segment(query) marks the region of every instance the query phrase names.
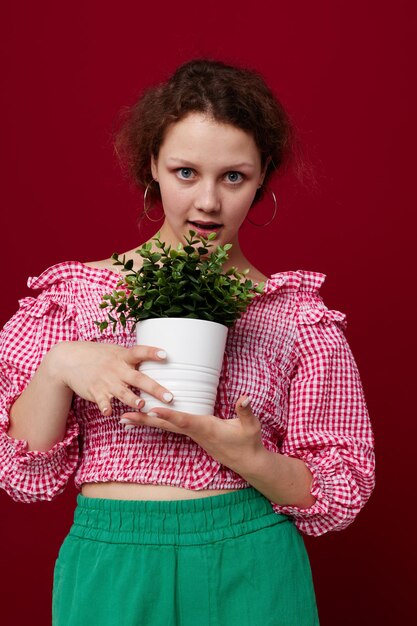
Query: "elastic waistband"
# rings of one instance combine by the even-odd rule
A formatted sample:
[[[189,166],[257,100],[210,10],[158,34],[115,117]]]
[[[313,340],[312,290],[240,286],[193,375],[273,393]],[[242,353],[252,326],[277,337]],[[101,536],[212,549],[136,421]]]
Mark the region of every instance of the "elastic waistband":
[[[77,504],[74,514],[74,522],[68,534],[92,540],[116,543],[129,543],[195,545],[235,537],[278,524],[293,521],[286,515],[275,513],[269,500],[252,487],[228,493],[194,499],[176,500],[119,500],[85,497],[81,493],[77,495]]]

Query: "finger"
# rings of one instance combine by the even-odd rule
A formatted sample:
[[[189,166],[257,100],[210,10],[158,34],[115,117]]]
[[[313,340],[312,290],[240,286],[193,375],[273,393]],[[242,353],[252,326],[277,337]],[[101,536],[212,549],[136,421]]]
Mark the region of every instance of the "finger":
[[[172,409],[164,407],[156,407],[147,413],[148,416],[152,418],[157,418],[167,420],[172,425],[174,425],[180,429],[191,433],[196,432],[206,432],[210,425],[209,418],[211,416],[204,416],[191,414],[186,412],[176,411]]]
[[[135,409],[143,408],[145,401],[130,390],[126,386],[121,386],[118,391],[116,391],[112,394],[103,394],[96,399],[96,403],[103,415],[108,416],[113,413],[111,399],[116,398],[128,406]]]
[[[240,398],[239,399],[237,403],[237,408],[245,409],[246,413],[251,412],[251,400],[249,396],[244,396]]]
[[[259,420],[254,416],[251,405],[251,398],[248,396],[241,396],[236,403],[236,412],[239,418],[248,424],[252,424],[255,421]]]
[[[113,395],[118,399],[124,404],[132,408],[136,409],[140,409],[145,405],[145,401],[136,394],[126,385],[120,385],[115,391]]]
[[[158,415],[152,411],[148,413],[145,413],[140,411],[135,413],[125,412],[122,416],[119,422],[127,428],[143,425],[164,429],[172,432],[181,433],[184,427],[177,423],[177,420],[174,421]]]
[[[126,378],[127,383],[131,386],[144,391],[165,403],[171,402],[173,398],[173,394],[165,387],[159,384],[156,380],[137,370],[130,370]]]
[[[251,401],[250,397],[246,396],[242,396],[236,403],[236,412],[238,417],[247,430],[251,435],[255,435],[257,442],[259,441],[259,437],[262,429],[261,423],[257,416],[253,413],[251,405]]]
[[[112,414],[112,405],[111,401],[113,397],[112,395],[108,394],[103,394],[103,395],[96,397],[95,402],[98,407],[100,411],[103,415],[108,416]]]
[[[135,345],[127,350],[125,358],[126,362],[131,365],[136,365],[142,361],[149,360],[153,360],[160,361],[166,359],[166,352],[162,349],[157,347],[140,345]]]

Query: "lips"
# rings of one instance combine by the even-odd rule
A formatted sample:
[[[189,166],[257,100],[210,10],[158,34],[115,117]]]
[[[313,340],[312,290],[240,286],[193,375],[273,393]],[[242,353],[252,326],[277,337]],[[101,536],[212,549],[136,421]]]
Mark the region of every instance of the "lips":
[[[206,223],[202,222],[193,222],[189,221],[188,223],[195,228],[199,230],[206,231],[212,231],[220,229],[222,226],[222,224],[213,223],[209,222]]]

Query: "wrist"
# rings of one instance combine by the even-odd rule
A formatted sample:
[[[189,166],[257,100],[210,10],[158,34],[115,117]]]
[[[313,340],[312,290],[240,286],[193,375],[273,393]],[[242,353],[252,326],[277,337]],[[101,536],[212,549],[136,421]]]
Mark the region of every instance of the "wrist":
[[[263,444],[262,447],[257,448],[252,454],[248,455],[244,458],[240,458],[235,468],[230,468],[247,480],[260,474],[265,466],[271,453]]]
[[[284,455],[278,452],[274,452],[264,448],[247,461],[241,464],[237,472],[250,484],[273,502],[283,506],[297,506],[301,508],[309,508],[315,504],[316,498],[310,494],[313,477],[309,469],[302,460]]]

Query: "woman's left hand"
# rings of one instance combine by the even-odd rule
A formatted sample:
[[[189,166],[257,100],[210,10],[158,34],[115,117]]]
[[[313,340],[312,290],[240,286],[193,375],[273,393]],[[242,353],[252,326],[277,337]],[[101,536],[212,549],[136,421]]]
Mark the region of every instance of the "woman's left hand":
[[[253,414],[250,403],[245,407],[241,405],[248,396],[241,396],[235,404],[237,418],[227,419],[222,419],[212,415],[196,415],[163,407],[154,408],[148,414],[140,412],[129,412],[122,415],[122,424],[146,425],[189,436],[209,454],[212,458],[233,470],[239,468],[243,463],[247,464],[265,449],[263,445],[261,434],[261,425],[257,417]]]

